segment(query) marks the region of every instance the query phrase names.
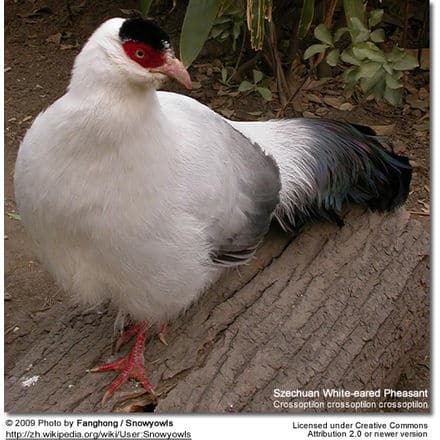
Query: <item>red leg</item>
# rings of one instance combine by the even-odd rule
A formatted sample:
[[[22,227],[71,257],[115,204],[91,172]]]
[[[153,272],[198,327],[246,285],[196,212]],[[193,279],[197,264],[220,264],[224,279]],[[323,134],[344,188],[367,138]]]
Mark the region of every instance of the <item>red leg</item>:
[[[155,394],[146,376],[144,361],[144,344],[146,336],[147,326],[147,322],[140,322],[136,324],[135,323],[137,334],[135,342],[130,352],[125,356],[112,362],[105,363],[89,371],[95,372],[99,372],[111,370],[117,370],[121,372],[110,385],[105,393],[101,402],[104,404],[117,388],[125,382],[130,377],[134,377],[142,384],[146,391],[154,395]],[[130,331],[132,336],[136,331],[129,329],[126,333]]]
[[[144,324],[147,324],[143,321],[140,321],[130,326],[127,330],[122,333],[117,342],[115,348],[116,351],[120,351],[118,350],[131,339],[134,335],[138,334]]]

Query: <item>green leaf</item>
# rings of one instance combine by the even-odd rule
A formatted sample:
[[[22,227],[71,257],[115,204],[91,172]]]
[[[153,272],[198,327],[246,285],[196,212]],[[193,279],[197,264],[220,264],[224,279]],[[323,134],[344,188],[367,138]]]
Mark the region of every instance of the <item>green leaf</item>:
[[[352,90],[357,82],[357,76],[359,69],[360,68],[356,66],[352,66],[345,70],[342,75],[345,85],[346,89],[348,90]]]
[[[314,44],[307,48],[305,52],[303,57],[305,60],[309,58],[318,53],[320,53],[326,50],[329,46],[326,44]]]
[[[374,97],[376,101],[378,101],[382,99],[384,94],[386,85],[385,86],[385,81],[383,77],[381,77],[374,86],[370,92]]]
[[[384,42],[385,40],[385,33],[383,29],[381,28],[374,30],[370,35],[370,39],[374,42],[378,43],[379,42]]]
[[[358,68],[359,70],[358,66],[352,66],[343,71],[342,76],[344,80],[355,79],[355,77],[357,74]]]
[[[391,75],[387,74],[385,78],[386,84],[387,87],[391,89],[398,89],[402,87],[403,87],[403,85],[399,78],[398,79],[395,75]]]
[[[140,11],[143,18],[147,17],[148,12],[152,3],[152,0],[140,0]]]
[[[230,30],[225,30],[219,37],[220,40],[223,41],[230,37],[231,35],[229,31]]]
[[[257,89],[256,89],[261,96],[267,101],[271,101],[272,99],[272,95],[271,91],[267,88],[263,87],[257,87]]]
[[[227,81],[228,72],[226,67],[222,67],[221,74],[222,82],[224,83],[228,82]]]
[[[387,54],[387,59],[392,62],[396,61],[403,57],[405,53],[404,50],[396,46],[394,46],[391,51],[391,52]]]
[[[366,58],[372,61],[385,63],[383,62],[387,62],[385,56],[382,50],[381,50],[373,43],[362,43],[353,47],[353,53],[356,58],[362,60]]]
[[[233,26],[233,39],[236,40],[237,40],[240,35],[242,26],[242,21],[238,22],[235,22]]]
[[[362,61],[366,59],[367,58],[363,50],[360,48],[356,46],[352,46],[351,51],[354,57],[359,60]]]
[[[340,56],[342,61],[343,61],[348,64],[351,64],[359,66],[361,63],[361,61],[355,57],[351,48],[348,48],[343,51]]]
[[[351,17],[350,20],[351,28],[355,31],[359,33],[360,32],[369,32],[369,30],[362,22],[360,18],[356,17]]]
[[[350,19],[354,17],[356,17],[358,20],[363,21],[364,19],[364,11],[363,0],[343,0],[344,11],[346,19],[347,24],[350,25]]]
[[[241,92],[245,92],[253,89],[254,87],[254,85],[248,81],[245,80],[240,83],[238,90]]]
[[[198,0],[189,0],[184,19],[180,40],[180,54],[183,64],[187,67],[191,64],[200,52],[203,46],[206,41],[214,23],[221,1],[222,0],[206,0],[202,2]]]
[[[383,17],[384,11],[383,9],[375,9],[377,10],[372,10],[369,14],[369,24],[370,28],[374,27],[375,26],[381,22]]]
[[[304,0],[303,3],[303,8],[302,6],[300,21],[299,20],[297,35],[299,39],[303,39],[306,35],[309,29],[314,17],[314,12],[315,0]]]
[[[231,18],[228,16],[220,16],[222,17],[217,17],[215,20],[215,25],[224,24],[229,24],[231,22]]]
[[[338,62],[340,53],[339,49],[332,49],[328,54],[326,58],[326,62],[331,66],[336,66]]]
[[[401,101],[402,97],[402,89],[397,89],[389,88],[388,85],[385,89],[383,96],[386,101],[395,106],[399,105]]]
[[[243,3],[239,2],[232,1],[231,3],[230,1],[226,11],[226,7],[225,9],[225,13],[226,12],[230,15],[235,16],[239,16],[243,17],[244,9]],[[239,20],[242,21],[242,19]]]
[[[212,29],[210,34],[210,38],[216,39],[217,38],[223,33],[224,29],[222,26],[219,26],[215,25]]]
[[[360,19],[356,17],[352,17],[351,19],[350,17],[350,31],[353,43],[358,44],[356,43],[361,43],[366,41],[369,39],[370,33],[369,29],[365,27],[365,26]]]
[[[370,35],[369,30],[368,32],[364,32],[360,33],[355,37],[354,42],[355,44],[364,42],[368,41]]]
[[[314,33],[315,37],[319,40],[329,45],[333,45],[333,40],[330,32],[325,25],[326,24],[320,24],[315,28]]]
[[[385,64],[384,62],[382,66],[383,68],[387,73],[391,75],[392,73],[393,75],[393,70],[391,66],[387,61]]]
[[[405,71],[406,70],[411,70],[419,66],[419,64],[417,60],[414,56],[407,54],[404,53],[402,57],[394,62],[392,64],[393,69]]]
[[[253,72],[253,79],[255,84],[261,81],[263,77],[263,73],[260,71],[254,69]]]
[[[370,36],[370,32],[368,31],[364,31],[356,32],[352,31],[351,33],[353,44],[357,44],[362,43],[368,41],[368,40]]]
[[[380,70],[373,76],[371,77],[364,77],[360,79],[360,85],[361,89],[365,95],[368,95],[376,85],[380,84],[383,79],[384,75],[384,71]]]
[[[360,65],[359,68],[357,75],[357,79],[364,78],[370,78],[374,76],[378,72],[382,65],[380,63],[372,62],[365,62]]]
[[[340,40],[340,39],[345,33],[349,31],[349,28],[345,27],[343,27],[336,30],[334,36],[334,43],[335,43]]]

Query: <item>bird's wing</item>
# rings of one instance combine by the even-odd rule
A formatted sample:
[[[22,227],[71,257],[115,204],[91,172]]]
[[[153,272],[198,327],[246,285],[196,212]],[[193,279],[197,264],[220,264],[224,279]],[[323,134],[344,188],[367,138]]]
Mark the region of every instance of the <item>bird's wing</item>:
[[[203,225],[211,247],[212,260],[215,265],[230,266],[244,263],[252,257],[258,245],[267,232],[274,212],[278,204],[281,185],[278,166],[273,158],[262,150],[259,145],[251,141],[219,115],[191,98],[161,91],[158,95],[163,110],[174,123],[182,124],[182,132],[188,134],[182,137],[178,147],[184,159],[182,166],[189,163],[188,181],[184,186],[191,191],[184,197],[192,204],[188,207]]]
[[[236,190],[234,197],[235,202],[221,231],[217,231],[216,250],[212,259],[217,264],[228,266],[244,263],[252,257],[258,245],[268,231],[273,214],[279,202],[279,195],[281,187],[278,167],[271,155],[265,154],[259,145],[252,143],[240,133],[222,120],[218,123],[223,125],[222,130],[224,141],[228,149],[229,156],[232,163],[237,165],[232,170],[237,183]]]

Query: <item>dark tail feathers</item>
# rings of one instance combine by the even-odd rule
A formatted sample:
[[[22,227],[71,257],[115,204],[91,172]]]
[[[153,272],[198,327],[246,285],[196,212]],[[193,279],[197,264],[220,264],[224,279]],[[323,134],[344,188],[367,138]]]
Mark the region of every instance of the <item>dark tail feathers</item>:
[[[407,200],[412,174],[412,168],[407,157],[398,155],[392,151],[385,150],[379,141],[380,139],[372,128],[353,124],[352,127],[363,136],[370,147],[369,158],[373,164],[372,175],[371,174],[372,182],[360,182],[362,186],[368,186],[364,189],[370,191],[371,198],[364,201],[371,210],[381,212],[390,211],[402,205]],[[348,196],[351,198],[351,190]],[[359,188],[354,188],[355,191]]]
[[[408,196],[412,172],[412,168],[407,157],[401,156],[384,148],[385,143],[390,145],[385,138],[378,136],[370,127],[323,119],[309,120],[301,119],[302,126],[308,126],[312,134],[313,146],[311,150],[321,165],[323,171],[315,173],[318,189],[318,195],[303,210],[294,212],[293,218],[288,214],[280,221],[285,227],[289,224],[295,228],[305,223],[311,219],[324,219],[335,222],[339,225],[343,226],[343,220],[338,213],[346,203],[365,205],[374,211],[384,212],[393,210],[403,204]]]
[[[407,157],[398,155],[392,152],[382,151],[378,154],[382,156],[380,161],[376,163],[377,171],[387,177],[386,182],[378,177],[376,180],[377,195],[373,195],[371,199],[366,202],[370,210],[382,212],[392,210],[402,205],[407,200],[412,174],[412,168]]]

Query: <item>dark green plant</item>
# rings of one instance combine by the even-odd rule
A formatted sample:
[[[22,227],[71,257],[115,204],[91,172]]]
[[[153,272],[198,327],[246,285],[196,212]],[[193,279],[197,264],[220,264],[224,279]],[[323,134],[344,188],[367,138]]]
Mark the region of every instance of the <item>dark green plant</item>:
[[[269,78],[265,78],[263,72],[255,69],[252,72],[252,77],[253,81],[243,80],[238,86],[238,91],[242,93],[251,92],[258,93],[261,97],[267,101],[272,101],[272,94],[268,86]],[[236,84],[232,83],[230,79],[234,70],[230,67],[224,66],[221,70],[221,77],[220,82],[224,85],[230,88],[237,88]]]
[[[141,15],[144,17],[148,16],[147,15],[153,0],[140,0],[140,7],[139,5]]]
[[[353,90],[357,85],[366,96],[373,95],[376,100],[384,99],[394,105],[400,104],[402,94],[402,82],[403,72],[418,67],[417,60],[395,45],[390,51],[384,51],[382,43],[385,42],[385,31],[378,26],[382,19],[383,13],[381,9],[372,10],[367,15],[363,0],[342,0],[347,26],[337,29],[332,33],[325,24],[317,25],[313,33],[320,43],[311,45],[304,53],[305,60],[317,54],[325,55],[326,62],[331,66],[337,66],[343,69],[343,79],[347,90]],[[265,28],[265,20],[271,20],[272,8],[274,0],[189,0],[181,33],[180,44],[180,57],[185,65],[189,66],[197,56],[208,38],[212,37],[224,41],[230,38],[234,49],[246,21],[249,32],[251,47],[257,50],[262,48]],[[313,21],[316,0],[303,0],[300,19],[296,31],[297,38],[303,39],[308,32]],[[272,68],[276,75],[280,93],[282,92],[284,69],[279,60]],[[222,83],[231,86],[230,81],[237,67],[230,74],[226,67],[222,72]],[[140,0],[141,13],[146,16],[153,0]],[[325,21],[329,26],[337,0],[332,0],[328,9]],[[252,88],[263,96],[266,92],[261,93],[254,82]],[[242,88],[250,87],[247,80]],[[174,6],[177,0],[173,0]]]
[[[244,26],[245,20],[245,5],[243,1],[229,0],[225,0],[216,18],[209,37],[216,39],[221,42],[225,42],[228,38],[232,40],[232,47],[235,52],[236,48],[236,44]]]
[[[298,38],[303,39],[308,32],[313,21],[315,8],[315,0],[303,0],[303,6],[301,12],[300,20],[298,26],[297,34]]]
[[[222,0],[189,0],[185,15],[180,38],[180,57],[185,66],[189,66],[197,56],[203,47],[215,22]]]
[[[267,85],[267,79],[263,79],[264,76],[262,72],[254,69],[252,73],[253,73],[253,83],[245,80],[241,82],[238,88],[239,92],[251,92],[249,91],[257,92],[261,97],[267,101],[272,101],[272,94],[270,90]]]
[[[418,62],[413,56],[409,55],[401,48],[394,46],[390,52],[386,52],[377,44],[385,42],[385,33],[383,29],[375,27],[382,21],[383,10],[379,9],[370,11],[367,18],[362,6],[362,1],[345,0],[344,4],[347,26],[338,29],[332,34],[323,23],[314,29],[314,35],[320,42],[309,47],[304,54],[304,59],[307,59],[318,53],[326,52],[326,62],[331,66],[340,66],[344,69],[343,78],[347,90],[352,91],[357,84],[365,96],[373,95],[376,100],[384,99],[393,105],[397,105],[401,102],[403,85],[402,80],[403,72],[410,70],[418,66]],[[349,34],[350,40],[349,45],[342,49],[336,46],[344,34]]]
[[[221,70],[221,78],[220,82],[224,85],[228,87],[234,87],[234,85],[231,81],[232,74],[234,73],[234,69],[231,67],[227,66],[223,66]]]

